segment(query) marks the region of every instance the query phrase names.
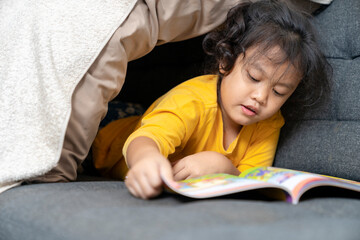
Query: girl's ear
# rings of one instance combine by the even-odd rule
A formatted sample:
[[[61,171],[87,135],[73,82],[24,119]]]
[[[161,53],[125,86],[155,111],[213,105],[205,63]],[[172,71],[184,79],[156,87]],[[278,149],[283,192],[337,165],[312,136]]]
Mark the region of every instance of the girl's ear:
[[[219,66],[219,72],[224,75],[225,73],[225,71],[222,63],[220,63]]]

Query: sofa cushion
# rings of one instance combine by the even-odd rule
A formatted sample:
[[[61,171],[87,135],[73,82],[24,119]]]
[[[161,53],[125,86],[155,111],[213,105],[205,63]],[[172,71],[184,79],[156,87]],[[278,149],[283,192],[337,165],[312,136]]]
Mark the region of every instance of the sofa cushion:
[[[360,169],[359,157],[360,141],[360,126],[359,122],[353,121],[338,121],[316,120],[310,120],[301,122],[293,121],[287,123],[286,129],[282,131],[275,162],[275,166],[294,169],[345,178],[360,181],[360,177],[359,173]]]
[[[350,0],[342,1],[337,0],[328,6],[326,10],[322,12],[316,17],[315,21],[320,37],[321,45],[325,54],[328,58],[343,59],[353,59],[360,56],[360,37],[358,33],[360,28],[360,22],[359,18],[360,14],[360,1],[356,0]]]
[[[176,196],[163,195],[150,201],[146,201],[134,198],[128,192],[123,182],[74,182],[70,183],[36,184],[14,188],[0,195],[0,239],[13,240],[23,239],[30,240],[44,239],[59,240],[96,240],[100,239],[165,240],[209,239],[208,240],[249,238],[254,240],[269,239],[290,239],[294,240],[311,239],[337,240],[342,239],[357,239],[360,235],[360,200],[348,197],[336,198],[329,196],[305,199],[296,206],[280,201],[268,201],[264,198],[257,198],[255,194],[251,194],[204,200],[192,200]]]
[[[360,155],[359,151],[360,133],[360,100],[359,96],[360,86],[360,36],[358,32],[360,28],[360,0],[349,0],[345,1],[336,0],[313,20],[319,32],[320,45],[333,68],[333,82],[331,98],[329,103],[316,110],[308,112],[304,117],[288,121],[282,129],[274,166],[307,171],[360,181]]]
[[[348,0],[346,1],[335,1],[323,12],[315,18],[315,23],[319,32],[320,44],[324,53],[334,68],[334,93],[336,101],[334,105],[337,120],[360,120],[360,99],[358,95],[360,88],[360,35],[358,34],[360,27],[360,1],[356,0]]]
[[[349,121],[360,121],[360,99],[359,95],[360,91],[360,56],[351,60],[341,60],[343,59],[332,60],[338,65],[343,65],[342,69],[337,74],[337,80],[335,88],[336,90],[335,94],[337,99],[336,110],[336,117],[338,120]],[[360,17],[360,10],[359,12],[359,19]],[[359,43],[360,41],[360,34],[359,36]]]

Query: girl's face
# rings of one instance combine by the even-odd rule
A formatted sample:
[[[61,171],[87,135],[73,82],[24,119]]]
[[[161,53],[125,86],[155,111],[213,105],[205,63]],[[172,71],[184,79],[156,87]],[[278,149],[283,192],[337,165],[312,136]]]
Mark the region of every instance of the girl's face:
[[[301,75],[296,71],[295,67],[287,62],[279,65],[273,62],[282,52],[277,48],[270,49],[267,54],[262,55],[257,53],[257,48],[253,47],[248,49],[245,53],[245,59],[243,54],[239,56],[231,72],[223,77],[220,87],[220,103],[224,122],[224,126],[239,130],[239,126],[248,125],[269,118],[275,114],[281,107],[294,91],[298,85],[301,79]]]

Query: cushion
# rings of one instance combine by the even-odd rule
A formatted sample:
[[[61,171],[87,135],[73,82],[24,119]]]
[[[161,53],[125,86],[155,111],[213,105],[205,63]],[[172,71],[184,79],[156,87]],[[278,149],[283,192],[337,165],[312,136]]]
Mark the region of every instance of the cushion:
[[[282,130],[274,166],[312,172],[360,181],[360,165],[358,160],[360,156],[358,149],[360,149],[360,126],[359,122],[349,121],[306,120],[308,121],[290,121],[286,123],[286,127]]]
[[[227,239],[243,239],[243,235],[253,240],[272,239],[290,239],[294,240],[313,239],[335,240],[344,239],[358,239],[360,234],[360,203],[359,199],[343,196],[338,198],[333,194],[316,197],[305,197],[297,206],[281,201],[271,201],[250,193],[236,196],[203,200],[192,200],[176,196],[165,194],[153,200],[146,201],[132,197],[126,188],[123,182],[102,182],[80,182],[41,184],[27,185],[12,189],[0,195],[0,239],[12,240],[23,239],[31,240],[42,239],[61,240],[65,239],[108,240],[122,239],[143,240],[165,240],[206,239],[210,240]]]
[[[360,28],[360,0],[351,0],[345,1],[335,0],[313,20],[319,32],[320,45],[333,68],[333,83],[331,99],[329,103],[321,108],[314,111],[309,111],[303,118],[289,120],[282,129],[275,161],[275,166],[302,170],[360,181],[360,155],[359,151],[360,133],[360,100],[359,96],[360,84],[360,36],[357,32]]]

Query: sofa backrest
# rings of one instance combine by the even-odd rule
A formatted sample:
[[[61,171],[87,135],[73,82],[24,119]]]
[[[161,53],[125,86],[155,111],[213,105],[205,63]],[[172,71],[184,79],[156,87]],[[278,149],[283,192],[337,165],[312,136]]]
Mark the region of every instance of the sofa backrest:
[[[314,21],[319,33],[320,43],[323,51],[333,68],[333,83],[330,103],[318,110],[311,111],[301,118],[288,121],[282,130],[274,165],[280,167],[295,169],[346,178],[360,181],[360,32],[360,0],[334,0],[331,5],[315,17]]]

